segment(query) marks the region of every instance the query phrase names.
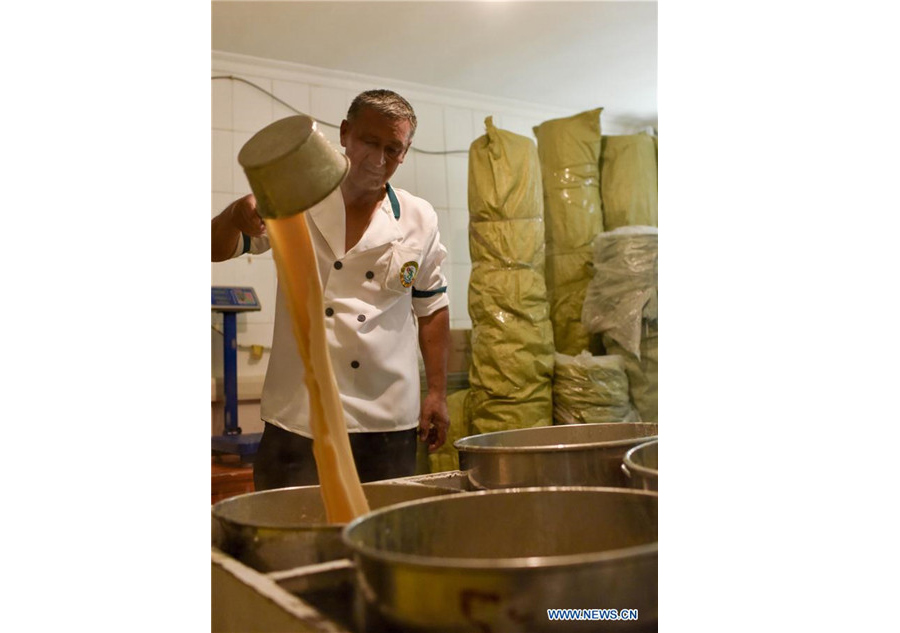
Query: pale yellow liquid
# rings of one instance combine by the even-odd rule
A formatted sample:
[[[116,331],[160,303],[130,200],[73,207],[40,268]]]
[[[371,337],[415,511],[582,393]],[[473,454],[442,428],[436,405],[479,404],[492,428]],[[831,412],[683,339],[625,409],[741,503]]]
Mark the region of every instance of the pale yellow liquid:
[[[309,394],[311,428],[313,436],[313,446],[321,492],[329,523],[346,523],[370,510],[361,486],[352,455],[343,410],[334,376],[326,339],[323,295],[315,253],[303,212],[290,217],[264,220],[275,259],[281,285],[286,294],[293,324],[293,330],[306,371],[305,378]]]

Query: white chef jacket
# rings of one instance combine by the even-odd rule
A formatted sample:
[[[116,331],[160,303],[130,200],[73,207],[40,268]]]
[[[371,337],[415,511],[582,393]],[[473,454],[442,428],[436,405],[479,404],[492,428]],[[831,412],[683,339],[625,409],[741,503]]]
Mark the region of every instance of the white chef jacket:
[[[400,204],[396,216],[388,194],[374,214],[360,241],[345,253],[345,210],[340,188],[319,204],[305,212],[316,255],[324,297],[327,342],[349,432],[375,432],[404,430],[417,427],[420,408],[420,385],[418,361],[418,317],[426,316],[449,304],[441,265],[448,253],[440,241],[436,213],[430,203],[401,189],[388,189]],[[304,378],[305,369],[296,344],[286,297],[279,285],[277,292],[273,343],[261,400],[261,416],[264,421],[310,438],[309,400]],[[244,252],[261,253],[269,248],[267,236],[239,241],[234,257]]]

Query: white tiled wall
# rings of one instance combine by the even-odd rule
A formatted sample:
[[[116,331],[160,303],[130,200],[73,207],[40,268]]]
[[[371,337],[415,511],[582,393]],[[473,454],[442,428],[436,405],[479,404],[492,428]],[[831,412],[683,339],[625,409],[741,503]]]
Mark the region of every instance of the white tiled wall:
[[[213,76],[229,75],[248,80],[319,121],[339,125],[355,95],[366,89],[384,87],[395,90],[409,99],[417,114],[418,126],[412,147],[434,152],[468,150],[472,141],[484,134],[484,119],[491,115],[496,126],[533,138],[532,127],[548,119],[577,114],[529,104],[521,104],[475,95],[445,91],[437,88],[287,64],[213,52]],[[451,328],[470,328],[467,293],[471,265],[468,247],[468,204],[467,199],[468,157],[466,153],[427,154],[410,151],[404,164],[397,171],[391,184],[429,200],[437,212],[442,241],[449,251],[446,272],[449,284]],[[236,198],[251,191],[236,159],[240,148],[259,129],[294,112],[266,94],[242,82],[228,79],[212,80],[212,208],[214,216]],[[275,267],[270,253],[212,265],[212,285],[252,285],[260,296],[263,311],[238,316],[238,376],[254,378],[264,375],[268,358],[268,348],[262,360],[251,361],[249,345],[270,346],[274,319]],[[221,376],[221,336],[213,330],[212,377]],[[325,136],[339,147],[338,129],[322,126]],[[213,326],[221,329],[221,317],[213,316]]]
[[[300,83],[278,80],[273,81],[273,92],[275,96],[292,106],[292,109],[276,101],[273,105],[274,109],[274,119],[277,120],[296,114],[295,109],[305,113],[309,113],[311,109],[311,90],[309,85]]]
[[[448,182],[446,170],[446,155],[416,154],[415,182],[416,188],[415,194],[427,200],[437,209],[448,209]],[[453,182],[452,187],[466,187],[465,183]],[[440,227],[442,233],[445,227]]]
[[[254,133],[273,121],[275,101],[270,97],[258,89],[243,82],[234,82],[232,98],[232,115],[233,123],[232,127],[234,131]],[[246,75],[242,77],[267,92],[272,93],[272,79]]]

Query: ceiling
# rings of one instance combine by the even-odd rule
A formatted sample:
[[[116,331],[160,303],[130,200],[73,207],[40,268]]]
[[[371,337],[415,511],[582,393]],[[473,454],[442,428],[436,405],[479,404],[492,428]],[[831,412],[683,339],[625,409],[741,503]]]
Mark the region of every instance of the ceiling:
[[[529,2],[367,2],[243,1],[217,0],[212,2],[212,49],[351,72],[551,106],[576,112],[603,106],[607,114],[647,125],[657,125],[657,3],[636,1]]]

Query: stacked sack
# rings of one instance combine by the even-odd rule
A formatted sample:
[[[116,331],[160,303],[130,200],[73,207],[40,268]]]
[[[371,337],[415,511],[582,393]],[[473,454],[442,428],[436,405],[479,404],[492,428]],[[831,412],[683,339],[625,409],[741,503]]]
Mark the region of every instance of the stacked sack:
[[[646,134],[603,136],[601,144],[600,173],[600,188],[604,218],[604,228],[608,231],[625,226],[657,226],[658,193],[657,170],[657,138]]]
[[[553,387],[554,422],[558,424],[640,422],[641,418],[631,403],[629,392],[629,382],[624,358],[618,355],[594,356],[585,351],[575,357],[556,353]]]
[[[547,121],[533,128],[538,144],[544,193],[546,229],[546,280],[556,352],[574,356],[590,348],[590,335],[581,324],[581,312],[587,286],[592,276],[592,243],[595,236],[605,229],[600,190],[600,156],[601,148],[600,115],[602,107],[569,117]]]
[[[644,422],[657,422],[658,301],[658,258],[657,254],[658,228],[643,226],[627,226],[603,233],[596,238],[594,245],[594,261],[595,275],[589,285],[583,306],[582,319],[584,326],[589,332],[602,334],[603,343],[608,353],[624,357],[631,398]]]
[[[486,134],[475,140],[470,147],[468,197],[470,215],[469,243],[472,266],[469,286],[468,307],[472,325],[471,346],[472,356],[465,410],[469,430],[474,434],[517,428],[550,425],[552,421],[553,336],[544,278],[545,252],[541,181],[537,152],[533,140],[495,127],[489,116],[485,121]]]

